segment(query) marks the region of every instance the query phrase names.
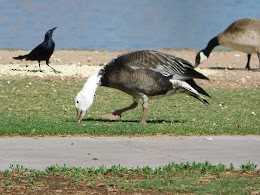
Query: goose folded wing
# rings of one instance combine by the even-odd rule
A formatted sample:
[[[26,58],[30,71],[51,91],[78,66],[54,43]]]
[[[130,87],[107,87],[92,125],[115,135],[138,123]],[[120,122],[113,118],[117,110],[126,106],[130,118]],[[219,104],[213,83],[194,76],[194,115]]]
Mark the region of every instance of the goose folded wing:
[[[192,65],[187,61],[181,58],[178,58],[171,55],[162,53],[157,51],[147,50],[142,50],[144,51],[131,52],[131,53],[120,56],[119,56],[115,59],[113,59],[119,63],[134,69],[150,69],[154,71],[160,72],[162,75],[167,76],[172,76],[174,80],[175,79],[179,79],[183,80],[195,78],[205,79],[209,79],[207,77],[200,73],[195,70],[194,69]]]
[[[37,61],[37,57],[41,56],[42,54],[46,49],[46,43],[42,42],[44,43],[42,43],[35,48],[28,54],[30,58],[33,58],[31,59],[35,58]]]

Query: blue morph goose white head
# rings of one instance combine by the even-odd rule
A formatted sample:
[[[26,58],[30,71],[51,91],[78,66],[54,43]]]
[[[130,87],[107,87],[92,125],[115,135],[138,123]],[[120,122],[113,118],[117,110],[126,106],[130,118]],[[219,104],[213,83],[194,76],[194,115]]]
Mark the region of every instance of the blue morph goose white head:
[[[76,117],[76,121],[79,122],[82,120],[85,115],[87,110],[90,108],[93,103],[94,98],[96,90],[100,83],[101,76],[97,73],[89,77],[82,89],[77,95],[75,99],[75,105],[77,114]]]

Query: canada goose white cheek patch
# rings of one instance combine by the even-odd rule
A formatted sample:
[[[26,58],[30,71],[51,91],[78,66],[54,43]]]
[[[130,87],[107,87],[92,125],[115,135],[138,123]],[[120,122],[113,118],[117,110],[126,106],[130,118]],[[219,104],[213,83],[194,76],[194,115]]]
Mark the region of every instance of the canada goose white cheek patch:
[[[207,60],[208,57],[202,52],[200,54],[200,63],[205,62],[203,61]]]

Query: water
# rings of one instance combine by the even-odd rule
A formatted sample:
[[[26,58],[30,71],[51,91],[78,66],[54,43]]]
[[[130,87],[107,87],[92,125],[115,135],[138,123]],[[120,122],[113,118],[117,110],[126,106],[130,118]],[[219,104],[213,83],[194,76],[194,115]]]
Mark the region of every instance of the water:
[[[160,49],[164,48],[179,49],[185,48],[196,49],[202,49],[213,36],[222,31],[232,22],[237,19],[247,17],[253,17],[260,18],[259,5],[259,0],[160,0],[59,0],[0,0],[0,48],[18,48],[31,50],[38,44],[43,41],[44,35],[47,30],[52,28],[58,26],[53,36],[57,49],[107,49],[111,50],[128,49]]]

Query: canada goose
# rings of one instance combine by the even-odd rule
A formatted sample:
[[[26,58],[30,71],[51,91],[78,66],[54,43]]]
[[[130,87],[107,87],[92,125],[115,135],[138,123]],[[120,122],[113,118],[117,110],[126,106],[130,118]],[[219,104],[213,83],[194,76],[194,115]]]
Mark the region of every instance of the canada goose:
[[[260,67],[260,19],[249,18],[245,18],[236,21],[231,24],[231,25],[227,27],[225,31],[219,34],[213,38],[209,41],[207,47],[199,52],[196,57],[195,63],[195,67],[207,59],[214,48],[215,47],[219,45],[226,46],[234,49],[240,51],[247,53],[247,62],[246,67],[249,71],[250,69],[250,64],[251,54],[256,53],[259,59],[259,69]]]
[[[81,121],[85,114],[92,104],[97,87],[102,86],[118,89],[132,96],[133,102],[130,106],[114,111],[112,114],[104,115],[103,118],[114,120],[120,117],[123,112],[136,108],[140,99],[143,99],[142,109],[143,107],[141,122],[146,123],[146,115],[148,107],[148,102],[149,98],[175,94],[177,92],[184,92],[196,98],[202,102],[208,104],[207,100],[203,98],[200,94],[210,97],[201,87],[196,84],[193,78],[204,79],[208,79],[206,76],[194,70],[193,66],[185,60],[166,54],[157,51],[147,50],[141,50],[120,55],[109,62],[98,72],[89,77],[82,89],[77,95],[75,99],[75,104],[77,112],[77,122]]]

